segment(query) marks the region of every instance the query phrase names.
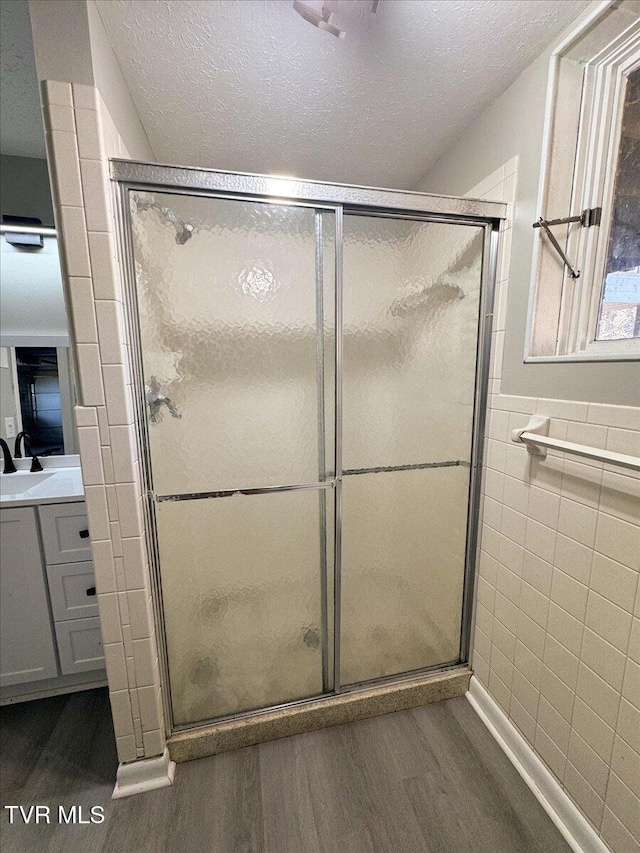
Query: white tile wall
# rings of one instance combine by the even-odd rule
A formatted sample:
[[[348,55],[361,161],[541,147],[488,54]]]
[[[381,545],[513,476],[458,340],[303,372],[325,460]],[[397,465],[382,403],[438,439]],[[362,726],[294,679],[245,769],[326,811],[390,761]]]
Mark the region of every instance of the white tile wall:
[[[43,85],[43,103],[57,219],[61,233],[61,256],[79,370],[81,403],[76,412],[105,655],[118,753],[121,762],[162,754],[165,742],[158,660],[144,534],[144,518],[136,441],[133,426],[132,396],[123,318],[123,300],[115,244],[115,225],[111,209],[107,157],[128,156],[116,128],[97,91],[91,87],[49,81]]]
[[[500,394],[501,365],[499,359],[508,297],[509,227],[507,222],[494,320],[496,341],[485,454],[484,501],[478,569],[478,597],[472,664],[476,675],[527,740],[614,853],[640,851],[640,641],[640,477],[621,469],[552,452],[544,462],[531,458],[524,447],[511,443],[509,431],[526,423],[531,412],[551,417],[551,435],[631,454],[640,454],[640,409],[572,401],[511,396]],[[503,176],[516,174],[516,163],[512,161],[468,194],[512,203],[514,183]]]

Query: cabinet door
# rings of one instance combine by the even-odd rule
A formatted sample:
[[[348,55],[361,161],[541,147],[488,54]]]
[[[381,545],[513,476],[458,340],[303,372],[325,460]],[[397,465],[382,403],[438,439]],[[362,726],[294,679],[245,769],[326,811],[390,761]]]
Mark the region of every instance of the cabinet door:
[[[56,623],[55,627],[57,638],[61,669],[63,674],[70,674],[97,670],[105,668],[105,662],[99,617],[78,619]]]
[[[0,519],[2,546],[0,550],[0,685],[5,686],[56,677],[58,675],[52,630],[47,598],[45,579],[34,509],[30,507],[0,510]]]
[[[88,561],[92,559],[85,502],[75,502],[40,506],[39,513],[43,544],[47,565]]]

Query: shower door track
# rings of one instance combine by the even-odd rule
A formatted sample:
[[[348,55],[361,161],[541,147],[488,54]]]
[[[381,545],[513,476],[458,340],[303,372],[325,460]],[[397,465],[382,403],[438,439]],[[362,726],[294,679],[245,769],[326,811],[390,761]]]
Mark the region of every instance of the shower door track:
[[[125,294],[125,310],[133,381],[137,439],[146,495],[144,505],[146,540],[148,549],[167,735],[229,721],[253,718],[274,711],[305,706],[312,702],[390,684],[405,684],[426,675],[462,669],[468,664],[472,618],[483,444],[488,384],[494,290],[498,251],[499,222],[506,218],[506,206],[502,203],[391,190],[192,168],[156,165],[127,160],[111,159],[111,177],[116,187],[115,204],[118,219],[119,249]],[[166,191],[176,194],[299,206],[335,213],[335,477],[310,483],[230,489],[171,495],[155,495],[153,484],[142,363],[142,349],[137,310],[137,295],[128,191]],[[330,674],[325,671],[328,658],[326,623],[323,633],[323,692],[314,696],[182,725],[174,725],[162,592],[155,506],[158,502],[224,498],[232,496],[314,488],[321,495],[332,488],[335,498],[333,597],[333,666]],[[343,344],[342,213],[482,227],[484,232],[474,391],[471,461],[457,460],[342,471],[342,403]],[[341,496],[342,474],[361,474],[459,465],[470,466],[460,645],[460,654],[457,660],[346,685],[340,684],[340,632],[342,515]],[[321,574],[326,585],[328,567]],[[317,275],[320,268],[316,258]]]
[[[207,729],[212,726],[236,721],[258,719],[262,716],[276,712],[305,707],[321,700],[326,700],[335,697],[351,696],[364,693],[374,688],[397,684],[405,686],[422,680],[429,675],[435,676],[448,673],[463,672],[467,670],[468,665],[464,660],[440,663],[394,675],[382,676],[342,687],[339,691],[329,691],[317,694],[300,699],[256,709],[249,710],[192,723],[175,725],[170,734],[175,734],[193,731],[200,729]]]

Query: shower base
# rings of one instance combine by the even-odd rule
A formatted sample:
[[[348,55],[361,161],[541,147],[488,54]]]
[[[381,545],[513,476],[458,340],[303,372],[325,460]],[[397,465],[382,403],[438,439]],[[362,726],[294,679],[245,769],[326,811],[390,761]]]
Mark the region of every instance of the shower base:
[[[468,690],[471,671],[466,665],[452,669],[402,681],[355,690],[283,708],[258,712],[247,717],[214,723],[173,734],[167,742],[172,761],[183,762],[241,748],[258,743],[420,706],[462,695]]]

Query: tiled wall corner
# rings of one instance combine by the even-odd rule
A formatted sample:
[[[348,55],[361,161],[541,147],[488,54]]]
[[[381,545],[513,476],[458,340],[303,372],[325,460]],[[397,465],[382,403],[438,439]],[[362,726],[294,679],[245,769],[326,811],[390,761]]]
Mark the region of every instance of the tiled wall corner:
[[[131,380],[125,330],[122,288],[120,280],[107,158],[128,155],[115,125],[94,87],[48,81],[43,84],[42,99],[63,273],[79,376],[79,400],[76,415],[107,670],[119,760],[125,762],[162,753],[165,741],[159,669],[144,530],[143,500],[133,412]]]
[[[639,850],[640,821],[640,477],[631,471],[551,451],[544,461],[530,456],[524,446],[510,442],[511,430],[525,425],[533,412],[551,418],[551,436],[640,456],[640,408],[502,395],[500,391],[502,344],[506,311],[510,241],[509,219],[504,229],[494,320],[490,397],[484,453],[483,498],[472,665],[476,675],[614,853]],[[508,165],[468,194],[513,203],[515,172]],[[514,180],[505,181],[507,170]]]

